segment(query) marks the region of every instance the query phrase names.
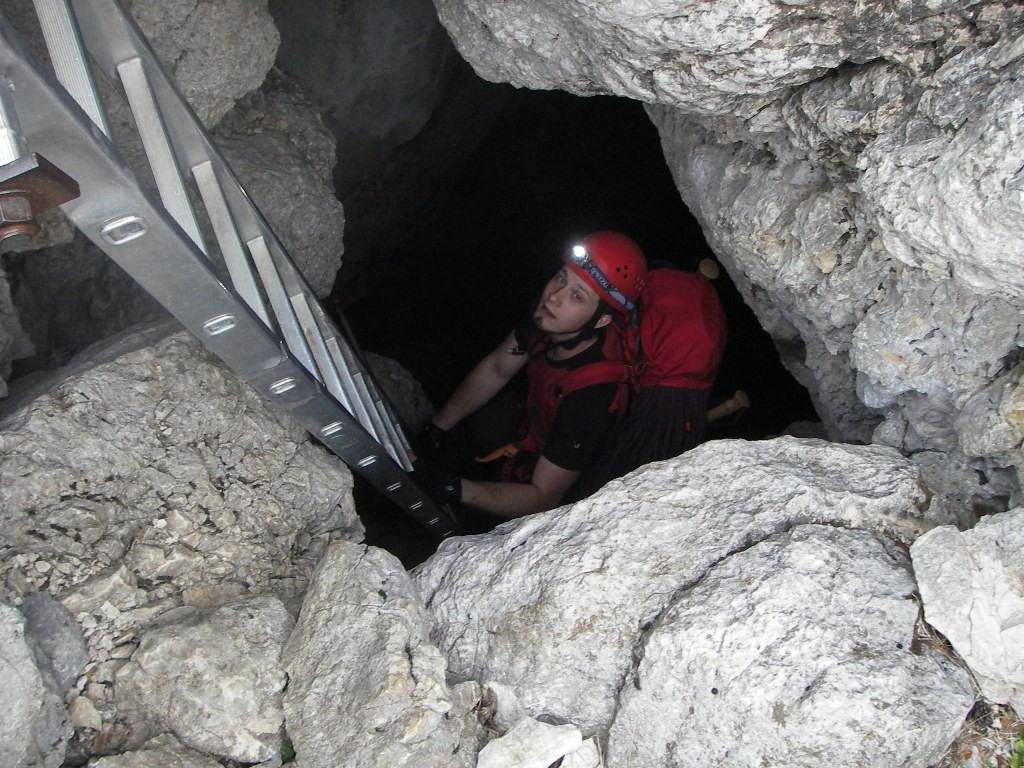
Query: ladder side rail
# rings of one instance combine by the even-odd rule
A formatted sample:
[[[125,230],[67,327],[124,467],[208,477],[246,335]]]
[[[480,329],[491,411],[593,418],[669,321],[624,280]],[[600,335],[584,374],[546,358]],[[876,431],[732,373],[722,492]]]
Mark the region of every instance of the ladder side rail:
[[[407,457],[408,443],[401,434],[400,422],[391,411],[385,407],[386,399],[380,390],[371,370],[357,354],[353,344],[348,342],[324,310],[320,303],[305,303],[309,313],[308,322],[316,325],[316,333],[323,341],[332,368],[340,373],[340,378],[346,392],[362,405],[362,413],[358,414],[361,422],[370,432],[381,436],[381,440],[398,463],[411,469]]]
[[[90,41],[90,51],[101,50],[100,66],[110,75],[117,70],[116,53],[138,49],[146,61],[150,84],[165,113],[173,111],[188,118],[165,121],[182,163],[194,166],[206,161],[213,164],[228,206],[242,238],[248,242],[254,237],[262,237],[267,253],[253,251],[252,255],[276,316],[289,347],[319,379],[329,374],[316,363],[316,356],[308,353],[303,347],[320,345],[319,339],[307,335],[305,344],[299,341],[298,332],[303,326],[295,320],[295,311],[286,307],[279,297],[278,277],[293,306],[304,295],[311,304],[319,305],[318,299],[268,224],[206,133],[188,104],[181,96],[149,47],[144,37],[114,0],[77,0],[76,7],[88,8],[88,15],[82,26]],[[103,11],[121,16],[117,25],[103,20]],[[274,268],[264,258],[268,253]],[[101,55],[107,46],[112,53]]]
[[[368,383],[373,381],[372,376],[365,374],[360,368],[351,347],[341,343],[337,335],[331,335],[333,347],[337,354],[341,356],[343,364],[348,370],[352,371],[351,380],[362,402],[374,406],[366,408],[378,430],[388,434],[389,444],[393,445],[393,456],[398,463],[411,470],[411,465],[404,450],[401,446],[401,441],[396,438],[398,427],[390,420],[390,415],[381,408],[379,399],[375,399],[371,393]],[[390,423],[391,429],[387,429]]]
[[[402,469],[385,454],[380,446],[298,361],[288,354],[281,342],[236,293],[221,281],[204,254],[126,167],[106,137],[62,87],[42,73],[16,33],[0,17],[0,65],[11,83],[13,100],[28,150],[41,153],[78,182],[82,195],[61,208],[75,224],[215,354],[269,400],[291,413],[307,430],[429,530],[442,537],[456,533],[454,521],[428,499]],[[172,252],[181,258],[162,258]]]
[[[352,333],[343,315],[337,324],[318,304],[317,308],[317,320],[325,336],[337,340],[339,354],[343,345],[346,350],[345,358],[352,368],[366,371],[364,382],[371,399],[393,438],[396,446],[404,456],[411,446],[405,435],[405,426],[403,421],[397,414],[392,403],[383,390],[358,344],[354,342]]]
[[[353,404],[350,410],[368,432],[383,444],[382,433],[371,420],[363,399],[359,397],[359,393],[344,385],[342,373],[331,358],[326,341],[315,329],[315,322],[309,305],[301,295],[292,298],[292,303],[303,329],[305,336],[309,340],[318,364],[325,377],[325,387],[337,397]]]

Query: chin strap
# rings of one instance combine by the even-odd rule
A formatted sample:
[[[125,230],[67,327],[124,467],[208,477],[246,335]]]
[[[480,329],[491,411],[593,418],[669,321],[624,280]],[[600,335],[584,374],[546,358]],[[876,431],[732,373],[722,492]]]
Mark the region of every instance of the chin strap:
[[[603,333],[603,328],[596,327],[600,317],[609,312],[607,306],[602,303],[597,308],[589,320],[578,331],[575,336],[561,341],[548,343],[548,348],[561,347],[568,349],[573,349],[584,342],[604,334]]]

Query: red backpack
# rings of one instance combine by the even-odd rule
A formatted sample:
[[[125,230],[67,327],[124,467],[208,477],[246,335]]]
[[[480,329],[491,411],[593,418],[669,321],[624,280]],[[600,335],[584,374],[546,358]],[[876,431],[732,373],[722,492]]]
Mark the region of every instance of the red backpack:
[[[716,290],[701,274],[669,268],[651,270],[639,300],[639,327],[619,329],[620,333],[608,333],[605,344],[622,344],[622,353],[631,366],[634,386],[638,389],[654,386],[682,387],[698,389],[710,389],[723,354],[726,340],[726,323]]]
[[[710,389],[723,354],[726,340],[726,321],[715,289],[703,275],[671,268],[658,268],[649,272],[647,282],[639,298],[639,326],[619,322],[617,317],[608,327],[604,344],[604,352],[608,362],[581,369],[573,382],[575,388],[616,380],[628,382],[635,393],[646,387],[659,386]]]

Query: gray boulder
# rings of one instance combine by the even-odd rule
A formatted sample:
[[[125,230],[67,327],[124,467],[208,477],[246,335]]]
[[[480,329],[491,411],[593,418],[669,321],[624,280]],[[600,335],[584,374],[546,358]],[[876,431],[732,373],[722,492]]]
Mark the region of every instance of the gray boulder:
[[[298,621],[284,651],[283,663],[290,679],[284,702],[288,732],[303,768],[333,768],[341,762],[358,766],[444,768],[475,765],[477,747],[475,729],[476,686],[470,683],[454,692],[447,684],[445,658],[429,640],[430,618],[400,561],[382,550],[338,541],[328,551],[316,571]]]
[[[65,692],[74,686],[89,660],[86,644],[80,627],[66,608],[56,601],[46,592],[32,592],[22,602],[20,609],[26,620],[27,635],[35,649],[36,658],[53,677],[59,692]]]
[[[970,668],[986,700],[1012,705],[1019,715],[1024,713],[1024,507],[983,518],[972,530],[961,532],[950,526],[936,528],[915,541],[910,550],[922,598],[926,620],[944,635]]]
[[[678,593],[698,583],[716,563],[794,525],[815,522],[869,529],[909,541],[932,525],[925,520],[927,497],[915,466],[890,449],[831,444],[820,441],[783,438],[764,442],[714,441],[676,459],[643,467],[577,504],[501,525],[491,533],[446,540],[435,555],[412,573],[435,624],[434,636],[455,678],[501,682],[514,690],[527,714],[576,724],[587,736],[610,728],[635,654],[640,653],[646,632],[673,603]]]
[[[938,650],[920,641],[915,631],[919,610],[907,553],[873,533],[807,524],[772,537],[715,565],[696,585],[679,591],[672,605],[649,630],[638,650],[639,663],[626,680],[609,738],[608,766],[815,766],[836,764],[927,768],[941,759],[975,701],[970,676]]]
[[[321,297],[329,293],[342,260],[345,217],[342,205],[335,196],[332,174],[336,160],[335,139],[324,126],[319,109],[294,83],[276,74],[263,88],[241,99],[216,129],[216,143],[244,187],[316,294]]]
[[[90,768],[219,768],[222,764],[213,758],[188,749],[167,733],[151,740],[138,749],[121,754],[97,758],[89,763]]]
[[[118,672],[115,689],[119,713],[133,725],[133,741],[141,742],[150,735],[165,730],[172,731],[183,744],[200,752],[245,763],[265,762],[280,753],[284,719],[281,698],[288,679],[280,663],[281,650],[294,623],[281,601],[270,596],[244,597],[210,609],[181,608],[163,615],[158,622],[146,629],[130,662]]]
[[[16,608],[0,603],[0,672],[5,682],[6,701],[4,717],[0,721],[0,765],[4,768],[56,768],[63,763],[67,745],[72,733],[62,699],[62,692],[51,675],[39,666],[25,635],[25,620]]]

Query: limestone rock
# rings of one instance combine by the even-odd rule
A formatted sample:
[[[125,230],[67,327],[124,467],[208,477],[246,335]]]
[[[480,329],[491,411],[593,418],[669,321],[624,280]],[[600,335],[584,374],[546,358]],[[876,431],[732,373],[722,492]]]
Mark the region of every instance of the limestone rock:
[[[208,126],[214,126],[239,97],[259,86],[273,65],[280,41],[278,31],[268,10],[266,0],[215,0],[211,2],[130,0],[126,6],[201,121]]]
[[[576,724],[586,736],[608,728],[613,720],[620,689],[645,628],[666,610],[676,592],[698,581],[716,562],[775,533],[801,523],[819,522],[883,530],[908,541],[930,526],[924,519],[925,494],[914,466],[891,450],[781,438],[753,443],[726,440],[707,443],[677,459],[643,467],[575,505],[501,525],[489,534],[445,540],[436,554],[412,573],[435,622],[434,636],[456,678],[499,681],[515,690],[527,714]]]
[[[345,217],[342,206],[334,195],[332,173],[336,159],[335,140],[323,125],[318,107],[292,82],[278,76],[268,81],[265,87],[241,100],[216,129],[217,143],[236,175],[317,295],[324,296],[329,293],[341,263]]]
[[[71,732],[60,691],[50,675],[40,669],[25,637],[25,622],[18,610],[8,605],[0,604],[0,674],[5,682],[4,716],[0,720],[0,765],[4,768],[56,768],[63,763],[66,748]]]
[[[582,746],[583,741],[579,730],[570,724],[552,725],[526,717],[503,735],[487,744],[479,753],[477,768],[547,768],[567,755],[576,751]]]
[[[91,768],[218,768],[222,764],[212,758],[185,748],[171,736],[164,734],[149,741],[139,749],[122,754],[97,758],[90,763]]]
[[[164,324],[124,335],[87,353],[56,379],[39,381],[8,405],[0,434],[2,498],[8,537],[4,544],[21,552],[60,552],[64,567],[48,571],[45,581],[52,593],[125,560],[137,576],[186,586],[227,581],[261,587],[299,575],[289,567],[316,536],[330,530],[362,535],[350,503],[351,475],[340,461],[310,443],[304,431],[211,357],[190,334]],[[7,561],[8,589],[14,588],[12,564]]]
[[[913,544],[911,552],[923,602],[925,619],[948,639],[960,656],[967,662],[987,699],[1004,704],[1014,699],[1024,704],[1024,542],[1024,507],[984,518],[973,529],[964,532],[945,526],[929,531]]]
[[[206,606],[251,593],[272,593],[289,602],[299,601],[329,538],[363,538],[363,529],[353,507],[351,474],[340,460],[311,442],[305,431],[255,393],[246,383],[212,359],[193,337],[174,324],[135,330],[90,350],[56,377],[38,380],[9,400],[0,427],[0,499],[5,537],[0,547],[0,586],[9,601],[45,589],[75,616],[88,643],[89,663],[83,685],[94,687],[100,719],[106,724],[117,723],[116,707],[106,698],[118,669],[134,651],[139,632],[166,611],[185,604]],[[119,740],[111,737],[107,748],[116,748]]]
[[[975,701],[969,675],[932,647],[916,645],[914,634],[918,611],[907,555],[873,533],[810,525],[774,536],[715,565],[698,583],[677,593],[671,607],[658,618],[639,647],[639,664],[625,682],[609,740],[609,766],[669,766],[746,765],[804,766],[843,763],[890,767],[934,765],[950,745]]]
[[[34,592],[27,596],[20,607],[26,621],[27,634],[36,648],[36,657],[53,676],[59,692],[63,693],[72,687],[88,662],[87,647],[80,627],[66,608],[57,602],[47,592]]]
[[[559,88],[581,95],[609,93],[652,103],[673,103],[695,113],[716,114],[731,112],[747,116],[801,84],[812,81],[845,62],[865,62],[905,48],[931,42],[962,22],[951,10],[958,7],[949,2],[932,3],[915,11],[893,2],[857,6],[839,2],[809,7],[797,4],[779,5],[768,0],[716,2],[654,0],[643,4],[609,4],[593,0],[568,5],[553,0],[488,3],[477,0],[436,0],[439,15],[460,51],[484,79],[537,89]]]
[[[475,765],[476,745],[463,743],[463,721],[472,714],[453,710],[453,695],[446,682],[444,658],[429,640],[430,621],[420,598],[398,560],[382,550],[341,542],[332,546],[319,565],[304,602],[301,615],[284,651],[283,662],[290,680],[284,701],[287,729],[303,768],[334,768],[342,755],[346,764],[365,766],[453,767]]]
[[[185,745],[201,752],[246,763],[264,762],[279,753],[284,719],[281,698],[287,679],[280,663],[281,650],[294,622],[282,603],[274,597],[245,597],[211,609],[184,608],[165,614],[158,623],[146,630],[132,659],[118,674],[115,688],[119,712],[144,734],[149,722],[174,733]]]

